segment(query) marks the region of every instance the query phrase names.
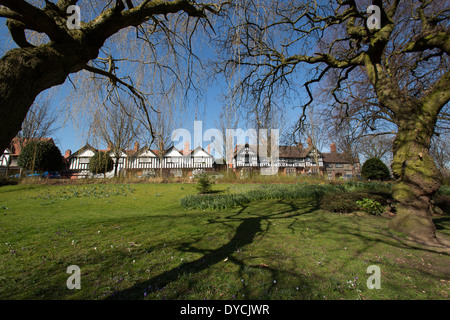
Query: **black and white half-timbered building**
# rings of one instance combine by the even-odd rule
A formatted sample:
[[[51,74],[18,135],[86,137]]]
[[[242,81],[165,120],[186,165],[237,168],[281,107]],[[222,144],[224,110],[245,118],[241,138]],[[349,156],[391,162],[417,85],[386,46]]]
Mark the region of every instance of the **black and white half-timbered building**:
[[[256,145],[247,144],[243,145],[237,145],[234,152],[233,165],[234,170],[243,177],[247,177],[250,173],[271,174],[279,174],[291,176],[304,175],[319,174],[330,179],[343,177],[348,179],[359,175],[360,166],[358,161],[354,162],[344,153],[337,153],[335,143],[330,144],[330,153],[324,153],[319,151],[311,145],[306,148],[300,143],[294,146],[279,146],[275,157],[266,156],[258,156],[258,151]]]
[[[61,172],[62,176],[74,179],[78,178],[93,177],[89,169],[89,162],[96,152],[100,151],[107,152],[114,162],[118,161],[117,171],[119,175],[132,174],[139,176],[157,176],[161,174],[165,176],[192,176],[205,171],[219,171],[225,168],[221,162],[217,164],[209,146],[207,151],[201,147],[190,149],[189,144],[185,143],[184,149],[180,150],[174,146],[162,151],[152,149],[146,146],[141,148],[136,141],[133,149],[121,151],[118,158],[111,149],[99,150],[87,144],[74,153],[69,150],[65,152],[64,159],[66,166],[65,172]],[[304,148],[302,144],[291,146],[279,146],[269,152],[263,147],[251,144],[244,144],[236,145],[230,159],[225,165],[230,167],[242,178],[255,173],[265,175],[278,174],[292,176],[319,174],[329,179],[344,178],[352,178],[359,175],[360,171],[359,160],[353,161],[344,153],[336,152],[336,143],[331,143],[329,153],[319,151],[308,142],[308,147]],[[17,158],[20,153],[20,147],[13,145],[0,156],[0,176],[15,173]],[[104,176],[108,177],[114,176],[114,169]]]
[[[122,175],[128,172],[143,176],[153,176],[161,172],[167,175],[179,176],[196,174],[202,171],[211,171],[214,167],[214,158],[210,153],[199,147],[193,150],[179,150],[173,146],[162,152],[159,150],[153,150],[146,146],[141,149],[137,142],[133,150],[122,150],[119,158],[118,173]],[[70,178],[83,178],[92,176],[89,170],[89,162],[91,157],[98,151],[107,151],[115,164],[116,158],[114,153],[109,150],[98,150],[87,144],[84,147],[73,153],[66,151],[65,155],[67,166],[67,172]],[[114,170],[106,174],[106,178],[114,175]]]

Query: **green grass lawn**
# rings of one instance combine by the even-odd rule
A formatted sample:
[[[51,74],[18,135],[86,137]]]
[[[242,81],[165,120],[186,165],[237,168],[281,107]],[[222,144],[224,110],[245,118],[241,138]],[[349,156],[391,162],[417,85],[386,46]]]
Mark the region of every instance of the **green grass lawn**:
[[[395,234],[387,228],[388,218],[377,216],[332,214],[319,209],[317,201],[308,199],[257,201],[237,208],[221,210],[188,210],[181,207],[180,198],[196,192],[194,184],[91,184],[76,186],[29,186],[21,185],[0,187],[0,299],[448,299],[450,284],[450,259],[448,255],[408,245],[399,234]],[[70,275],[66,271],[70,265],[77,265],[81,271],[81,289],[69,290],[65,284]],[[381,289],[368,289],[366,283],[369,276],[366,272],[370,265],[377,265],[381,271]],[[450,221],[447,215],[435,219],[439,233],[450,236]],[[224,192],[236,192],[236,186],[219,184],[214,186],[214,190]]]

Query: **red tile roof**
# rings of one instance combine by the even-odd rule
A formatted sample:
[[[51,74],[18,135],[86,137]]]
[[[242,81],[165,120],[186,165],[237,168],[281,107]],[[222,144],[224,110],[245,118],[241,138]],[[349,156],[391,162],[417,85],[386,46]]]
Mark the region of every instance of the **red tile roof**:
[[[24,147],[28,142],[33,141],[43,141],[50,142],[54,144],[54,142],[52,138],[45,137],[43,138],[34,138],[28,139],[17,137],[15,137],[11,142],[11,147],[9,148],[12,154],[10,155],[16,156],[20,155],[22,146]]]
[[[347,154],[343,153],[332,152],[330,153],[322,153],[323,157],[323,161],[327,163],[347,163],[352,164],[353,162],[349,156]]]

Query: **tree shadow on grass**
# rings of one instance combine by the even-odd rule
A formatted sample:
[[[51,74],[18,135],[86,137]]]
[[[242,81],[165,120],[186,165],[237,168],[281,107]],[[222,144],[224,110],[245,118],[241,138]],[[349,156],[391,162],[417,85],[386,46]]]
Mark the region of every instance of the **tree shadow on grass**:
[[[450,225],[450,216],[445,216],[441,217],[433,219],[434,224],[435,223],[437,231],[438,230],[443,230],[448,229],[448,225]]]
[[[216,249],[199,249],[194,246],[195,242],[186,242],[181,244],[177,249],[187,252],[201,253],[203,256],[193,261],[184,263],[177,267],[162,273],[146,281],[138,283],[127,289],[120,291],[106,299],[141,299],[144,291],[150,293],[165,287],[179,278],[180,274],[195,274],[207,269],[218,263],[227,259],[239,266],[241,271],[245,267],[244,262],[237,259],[232,256],[238,248],[242,248],[254,242],[255,238],[267,232],[268,226],[265,231],[262,227],[262,222],[267,220],[292,218],[301,215],[318,210],[317,203],[306,210],[299,211],[299,207],[291,201],[283,201],[281,200],[276,203],[286,209],[272,213],[270,208],[266,207],[265,210],[260,210],[256,213],[247,213],[248,206],[242,205],[239,211],[228,216],[215,219],[209,219],[207,223],[216,223],[226,226],[231,223],[239,222],[239,224],[234,233],[234,236],[225,244]],[[264,265],[263,267],[274,275],[279,271]]]
[[[142,299],[144,291],[150,294],[178,281],[180,276],[185,275],[190,276],[189,287],[193,287],[197,281],[195,275],[204,271],[225,260],[229,261],[239,268],[236,274],[236,279],[242,278],[249,270],[252,272],[259,269],[269,272],[273,279],[278,279],[286,274],[286,270],[279,270],[275,267],[259,264],[250,265],[236,256],[236,251],[258,241],[274,226],[274,222],[279,223],[286,221],[286,229],[293,233],[298,231],[301,238],[308,235],[303,235],[301,229],[295,229],[295,223],[300,220],[302,215],[319,210],[318,202],[303,202],[300,207],[296,201],[284,200],[271,200],[270,206],[265,200],[261,206],[254,203],[250,205],[241,205],[239,209],[227,215],[218,215],[207,220],[207,224],[218,224],[217,228],[229,228],[233,230],[233,236],[228,242],[217,248],[203,249],[196,246],[198,239],[194,239],[178,244],[176,249],[187,253],[201,254],[201,257],[193,261],[183,263],[177,267],[161,273],[148,280],[137,283],[131,287],[117,292],[105,299]],[[341,241],[344,236],[357,239],[359,243],[357,251],[352,255],[340,262],[339,267],[344,269],[351,259],[361,256],[372,247],[380,243],[401,249],[409,248],[422,252],[427,252],[424,248],[408,245],[386,229],[377,227],[369,230],[365,224],[360,225],[356,217],[352,224],[345,222],[336,224],[334,219],[329,220],[323,215],[318,215],[311,224],[317,234],[331,237],[330,241]],[[314,279],[309,279],[301,274],[293,274],[291,278],[297,279],[303,289],[302,296],[307,297],[314,297],[314,290],[315,282],[331,281],[333,279],[319,279],[319,275],[314,275]],[[245,294],[246,299],[258,298],[253,296],[243,282],[240,291]],[[270,284],[265,291],[272,291],[277,284]],[[182,298],[177,295],[171,298]]]

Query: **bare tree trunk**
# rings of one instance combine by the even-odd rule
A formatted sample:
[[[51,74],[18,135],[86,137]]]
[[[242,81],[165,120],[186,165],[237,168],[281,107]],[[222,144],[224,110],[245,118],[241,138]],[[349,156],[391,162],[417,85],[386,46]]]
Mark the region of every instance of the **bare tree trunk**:
[[[8,51],[0,60],[0,151],[3,152],[15,135],[20,131],[22,123],[30,107],[39,93],[49,88],[64,83],[69,74],[74,73],[86,68],[90,71],[98,73],[124,85],[136,95],[136,90],[130,85],[117,78],[113,73],[105,70],[87,66],[88,62],[98,57],[99,51],[107,39],[121,30],[132,26],[136,27],[151,19],[157,24],[156,16],[162,14],[166,16],[171,13],[187,13],[188,17],[206,18],[206,11],[213,12],[212,7],[185,0],[165,1],[142,1],[141,5],[132,9],[126,10],[123,1],[110,1],[97,17],[83,25],[81,30],[73,30],[63,24],[66,17],[64,13],[70,4],[74,4],[78,1],[60,0],[56,3],[47,1],[45,7],[36,6],[29,2],[21,1],[1,0],[0,17],[7,18],[8,25],[11,37],[21,48]],[[27,41],[25,30],[31,30],[48,36],[50,42],[35,47]]]
[[[116,159],[114,167],[114,177],[117,177],[118,170],[119,160],[121,158],[116,157],[115,159]]]

